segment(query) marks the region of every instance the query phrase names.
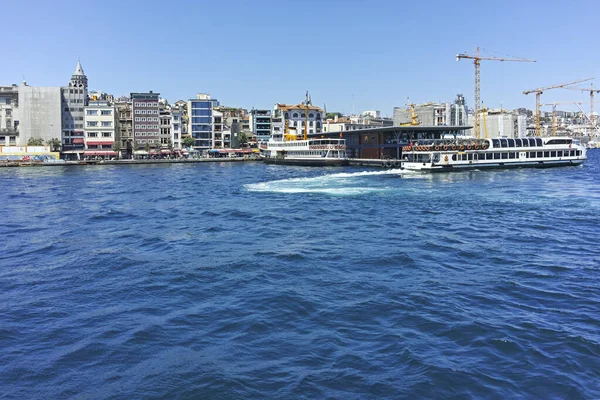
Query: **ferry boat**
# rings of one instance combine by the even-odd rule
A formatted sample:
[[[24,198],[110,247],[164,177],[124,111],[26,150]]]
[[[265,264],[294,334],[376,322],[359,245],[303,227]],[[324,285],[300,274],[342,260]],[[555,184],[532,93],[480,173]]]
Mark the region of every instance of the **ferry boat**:
[[[260,154],[264,162],[274,164],[281,164],[311,166],[342,166],[348,164],[348,159],[346,153],[346,148],[345,139],[329,139],[322,138],[318,139],[296,140],[276,140],[272,139],[265,143],[259,144]]]
[[[308,138],[309,113],[313,106],[307,90],[305,101],[295,107],[303,111],[303,138],[299,140],[296,126],[292,127],[289,126],[289,120],[286,116],[284,134],[274,134],[268,142],[259,144],[260,156],[266,163],[311,166],[338,166],[347,165],[349,162],[347,157],[345,139],[341,138]]]
[[[403,168],[409,170],[432,171],[430,172],[469,169],[500,168],[549,167],[576,165],[582,164],[587,158],[587,149],[580,142],[569,137],[531,137],[514,139],[510,138],[481,139],[467,138],[419,140],[402,147]]]

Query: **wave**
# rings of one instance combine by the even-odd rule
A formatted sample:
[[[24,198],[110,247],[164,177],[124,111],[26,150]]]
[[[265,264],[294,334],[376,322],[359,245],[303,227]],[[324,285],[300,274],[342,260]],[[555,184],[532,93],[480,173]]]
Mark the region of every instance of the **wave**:
[[[404,177],[413,176],[424,176],[418,172],[395,169],[391,170],[373,171],[363,171],[357,172],[328,174],[310,177],[302,177],[282,179],[243,185],[245,189],[252,192],[296,193],[314,193],[344,196],[361,195],[373,193],[389,191],[393,187],[381,187],[366,185],[356,186],[358,179],[381,176],[400,176]]]

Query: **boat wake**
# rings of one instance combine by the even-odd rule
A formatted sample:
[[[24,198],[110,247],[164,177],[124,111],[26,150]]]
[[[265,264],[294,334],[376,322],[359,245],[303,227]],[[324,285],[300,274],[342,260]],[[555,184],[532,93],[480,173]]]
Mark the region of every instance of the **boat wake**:
[[[339,173],[329,174],[312,177],[291,178],[250,184],[246,184],[245,187],[248,191],[255,192],[294,193],[311,193],[326,194],[338,196],[351,196],[390,191],[395,189],[394,187],[384,186],[374,184],[369,178],[376,176],[392,176],[413,177],[424,176],[417,172],[395,169],[391,170],[375,171],[365,171],[349,173]]]

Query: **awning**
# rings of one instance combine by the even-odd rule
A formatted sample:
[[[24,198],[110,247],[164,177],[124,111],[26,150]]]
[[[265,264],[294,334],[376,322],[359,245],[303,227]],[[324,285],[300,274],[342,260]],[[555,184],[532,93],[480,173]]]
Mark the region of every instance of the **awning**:
[[[173,153],[169,150],[166,150],[165,149],[161,150],[161,153],[164,154],[169,154]]]
[[[69,150],[63,151],[60,153],[67,154],[72,154],[81,153],[85,151],[82,149],[80,150]]]
[[[138,150],[134,151],[134,154],[137,155],[148,155],[149,153],[147,151],[143,150]]]
[[[116,156],[117,154],[117,152],[111,151],[84,151],[84,155],[86,156],[90,155],[103,156]]]
[[[110,141],[88,141],[87,143],[88,147],[90,145],[114,145],[114,142]]]
[[[72,140],[72,143],[75,144],[82,144],[84,143],[84,139],[82,138],[76,138]]]

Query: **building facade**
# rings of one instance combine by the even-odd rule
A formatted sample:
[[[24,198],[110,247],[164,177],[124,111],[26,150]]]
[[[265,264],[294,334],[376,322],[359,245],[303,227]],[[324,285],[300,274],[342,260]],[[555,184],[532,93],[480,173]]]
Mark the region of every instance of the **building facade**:
[[[19,128],[18,107],[18,85],[12,85],[10,86],[4,86],[0,87],[0,146],[16,146],[18,139]]]
[[[414,110],[421,125],[426,126],[466,126],[468,123],[467,110],[465,100],[463,94],[459,94],[453,103],[427,103],[419,105],[415,105]],[[412,111],[410,107],[395,107],[393,113],[393,120],[394,126],[399,126],[411,123],[412,119]]]
[[[182,139],[184,123],[184,113],[182,108],[177,107],[173,107],[171,110],[171,141],[174,149],[182,149]]]
[[[154,93],[150,91],[146,93],[131,93],[133,126],[132,133],[132,139],[135,147],[140,148],[153,148],[160,147],[160,136],[159,107],[159,93]]]
[[[119,131],[116,126],[117,117],[115,108],[110,102],[102,100],[93,100],[88,102],[88,105],[84,108],[85,112],[85,149],[84,156],[89,157],[111,158],[119,155],[115,150],[115,146],[120,147],[120,139],[118,136]]]
[[[281,115],[281,122],[278,122],[273,131],[291,134],[300,137],[304,135],[305,129],[308,135],[314,135],[322,132],[323,126],[323,111],[320,107],[312,105],[309,99],[308,102],[294,105],[290,105],[278,103],[274,108],[274,115]]]
[[[249,116],[249,129],[253,132],[255,136],[258,141],[268,141],[271,136],[271,115],[272,111],[268,110],[252,109]]]
[[[161,109],[159,118],[160,120],[160,127],[159,125],[160,133],[160,147],[173,147],[172,131],[171,133],[172,125],[172,113],[170,109]]]
[[[117,117],[116,122],[117,124],[118,136],[121,142],[121,158],[130,159],[133,157],[133,120],[131,99],[127,97],[116,99],[115,106]]]
[[[61,87],[32,87],[25,83],[18,87],[19,121],[19,136],[16,145],[25,146],[30,138],[42,139],[45,143],[52,139],[60,139],[62,134],[62,94]],[[80,137],[83,138],[83,130]]]
[[[213,108],[219,105],[218,99],[212,99],[209,94],[198,94],[195,99],[189,100],[187,105],[188,115],[188,131],[194,140],[194,149],[204,152],[214,147],[213,137]]]
[[[61,140],[63,147],[63,152],[67,159],[74,158],[74,156],[80,157],[83,152],[84,132],[84,109],[87,104],[88,98],[88,80],[79,61],[68,85],[61,88],[62,110],[61,116],[62,122]]]

